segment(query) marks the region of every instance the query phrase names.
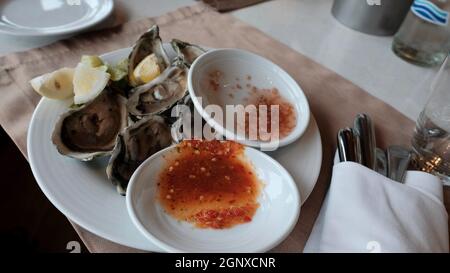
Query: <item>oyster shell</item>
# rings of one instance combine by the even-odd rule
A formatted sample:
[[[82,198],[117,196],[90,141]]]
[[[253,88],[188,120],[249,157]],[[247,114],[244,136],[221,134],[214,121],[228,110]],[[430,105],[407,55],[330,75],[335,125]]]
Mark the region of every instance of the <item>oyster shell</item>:
[[[131,94],[127,103],[127,110],[133,115],[138,116],[142,116],[161,113],[173,106],[187,94],[187,81],[188,69],[183,63],[178,62],[165,70],[162,74],[152,81],[146,84],[134,88],[131,92]]]
[[[127,126],[127,120],[126,99],[110,89],[106,88],[92,101],[75,110],[71,110],[61,115],[55,126],[52,136],[52,141],[61,154],[84,161],[88,161],[97,156],[107,155],[111,153],[115,145],[117,135]]]
[[[185,42],[182,41],[177,39],[174,39],[171,41],[171,45],[174,50],[177,54],[178,58],[182,59],[187,66],[190,67],[190,66],[195,60],[197,58],[201,55],[206,52],[206,50],[196,45]]]
[[[117,136],[117,142],[106,170],[108,177],[116,186],[117,190],[121,195],[125,195],[127,186],[130,178],[133,173],[142,162],[149,157],[162,149],[171,145],[172,141],[169,127],[161,116],[151,115],[140,120],[134,124],[128,127],[121,133]]]
[[[133,75],[134,70],[139,63],[146,57],[154,53],[158,61],[158,66],[160,67],[160,71],[163,71],[170,66],[170,61],[168,56],[164,49],[163,44],[159,35],[159,27],[156,25],[154,25],[145,33],[140,37],[134,46],[128,58],[128,76],[129,84],[134,87],[139,85],[135,79]]]

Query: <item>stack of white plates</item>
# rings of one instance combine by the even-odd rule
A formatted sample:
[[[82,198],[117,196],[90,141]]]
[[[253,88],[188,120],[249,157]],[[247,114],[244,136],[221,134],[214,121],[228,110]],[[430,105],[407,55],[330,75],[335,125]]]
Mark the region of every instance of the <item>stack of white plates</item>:
[[[4,33],[17,36],[46,36],[67,34],[81,31],[90,27],[100,22],[111,14],[114,4],[112,0],[6,0],[0,2],[0,33]]]

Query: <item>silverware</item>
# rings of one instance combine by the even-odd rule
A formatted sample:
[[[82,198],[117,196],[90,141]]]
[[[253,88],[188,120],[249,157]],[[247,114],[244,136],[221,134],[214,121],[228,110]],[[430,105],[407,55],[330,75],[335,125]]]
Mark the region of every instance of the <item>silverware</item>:
[[[411,158],[411,154],[410,150],[398,145],[388,146],[387,155],[388,177],[393,180],[403,183],[404,176],[409,164]]]
[[[338,151],[340,162],[351,161],[359,163],[393,180],[403,183],[405,173],[410,163],[412,155],[411,151],[401,146],[395,145],[388,147],[386,152],[383,150],[376,147],[376,140],[374,126],[369,116],[361,113],[356,116],[354,122],[354,128],[347,128],[339,130],[337,135]]]
[[[337,137],[338,150],[339,154],[340,162],[350,161],[357,162],[358,162],[358,158],[356,148],[356,144],[353,129],[349,128],[347,128],[339,130]]]
[[[388,168],[387,160],[385,151],[383,149],[377,148],[376,149],[376,171],[382,175],[385,176],[387,176],[388,172],[387,168]]]
[[[373,170],[376,170],[376,145],[375,132],[373,124],[370,118],[367,114],[363,114],[359,113],[356,117],[354,121],[354,130],[357,146],[358,157],[361,164]]]

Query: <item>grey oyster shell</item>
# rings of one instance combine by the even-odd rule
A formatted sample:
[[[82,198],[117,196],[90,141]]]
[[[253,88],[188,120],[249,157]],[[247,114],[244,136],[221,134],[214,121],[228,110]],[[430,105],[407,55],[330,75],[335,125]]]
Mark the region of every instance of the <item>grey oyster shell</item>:
[[[109,155],[114,148],[117,136],[128,124],[128,115],[126,107],[126,99],[107,87],[92,101],[74,110],[71,110],[61,115],[54,128],[52,136],[52,141],[60,154],[84,161],[92,160],[95,157]]]
[[[168,56],[164,49],[162,41],[159,35],[159,27],[156,25],[154,25],[145,33],[140,37],[134,46],[128,58],[128,80],[130,85],[134,87],[140,84],[136,81],[133,75],[134,70],[139,63],[146,57],[154,53],[157,58],[160,71],[163,71],[170,66],[170,61]]]
[[[127,104],[127,108],[131,115],[142,116],[161,113],[173,106],[187,94],[187,85],[188,69],[183,63],[177,62],[167,69],[155,79],[148,83],[134,88],[131,91]]]
[[[196,59],[201,55],[207,51],[199,46],[185,42],[182,41],[177,39],[173,39],[171,42],[171,45],[174,50],[177,54],[177,57],[182,60],[189,68],[195,60]]]
[[[133,173],[142,162],[155,153],[170,145],[172,141],[169,127],[161,116],[151,115],[140,120],[134,124],[126,128],[117,138],[117,142],[107,167],[106,172],[108,177],[116,187],[120,195],[125,195],[129,180]]]

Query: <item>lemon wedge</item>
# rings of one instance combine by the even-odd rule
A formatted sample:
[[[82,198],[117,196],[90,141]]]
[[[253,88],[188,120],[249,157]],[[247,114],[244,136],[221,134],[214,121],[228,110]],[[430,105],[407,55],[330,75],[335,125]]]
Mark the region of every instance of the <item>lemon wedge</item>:
[[[154,54],[150,54],[150,55],[144,58],[136,67],[133,72],[133,75],[136,81],[140,84],[144,84],[149,82],[154,79],[161,74],[160,67],[159,67],[157,58]]]
[[[110,74],[105,72],[103,69],[94,68],[86,63],[79,63],[75,69],[73,78],[74,96],[74,104],[82,104],[90,101],[97,96],[100,92],[104,90],[110,78]]]
[[[111,80],[114,81],[119,81],[128,75],[128,58],[126,58],[117,63],[118,64],[108,66],[107,72],[111,75]]]
[[[61,100],[66,99],[74,95],[73,86],[74,68],[62,68],[53,72],[42,75],[32,79],[30,83],[34,90],[43,96],[48,98]]]
[[[104,72],[107,72],[108,70],[108,66],[106,65],[100,65],[102,66],[94,67],[95,69],[100,70]]]
[[[103,66],[104,64],[100,57],[93,55],[83,55],[81,58],[81,63],[83,63],[95,68],[96,67]]]

